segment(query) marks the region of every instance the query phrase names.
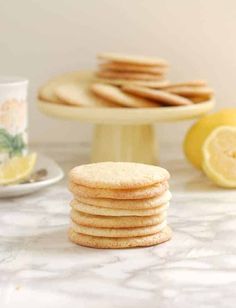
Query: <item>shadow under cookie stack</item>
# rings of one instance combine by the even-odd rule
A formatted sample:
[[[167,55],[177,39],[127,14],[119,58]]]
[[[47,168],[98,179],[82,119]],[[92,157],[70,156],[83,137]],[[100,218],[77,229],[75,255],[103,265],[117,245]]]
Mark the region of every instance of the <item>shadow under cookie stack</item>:
[[[171,197],[168,183],[169,175],[168,171],[160,167],[136,163],[118,162],[104,162],[93,164],[83,165],[73,168],[69,174],[69,189],[73,194],[74,198],[71,202],[71,226],[69,230],[69,237],[72,242],[84,246],[96,248],[121,248],[142,247],[156,245],[169,240],[173,234],[167,223],[167,211]]]

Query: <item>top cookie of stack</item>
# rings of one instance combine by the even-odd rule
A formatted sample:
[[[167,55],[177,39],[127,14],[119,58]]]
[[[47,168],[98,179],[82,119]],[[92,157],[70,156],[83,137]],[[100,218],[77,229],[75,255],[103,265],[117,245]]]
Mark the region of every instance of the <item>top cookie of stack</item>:
[[[166,60],[159,58],[153,58],[140,56],[124,55],[113,53],[102,53],[97,56],[99,63],[99,69],[97,72],[97,77],[101,78],[113,85],[124,85],[131,82],[134,84],[142,86],[147,86],[152,85],[158,87],[166,86],[168,84],[166,80],[166,75],[168,71],[169,64]]]
[[[73,193],[74,197],[71,203],[72,210],[71,215],[72,224],[69,232],[69,236],[72,241],[83,246],[102,248],[120,248],[144,246],[149,246],[161,243],[171,239],[171,231],[166,222],[166,215],[171,195],[168,189],[168,185],[169,173],[165,169],[154,166],[142,164],[122,162],[106,162],[79,166],[72,169],[69,175],[69,190]]]

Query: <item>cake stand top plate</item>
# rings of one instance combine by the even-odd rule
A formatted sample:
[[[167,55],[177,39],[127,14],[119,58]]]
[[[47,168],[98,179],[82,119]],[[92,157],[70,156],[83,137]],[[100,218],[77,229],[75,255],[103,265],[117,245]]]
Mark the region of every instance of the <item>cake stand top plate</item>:
[[[56,104],[40,100],[38,100],[38,106],[40,111],[52,117],[71,120],[75,120],[83,122],[98,124],[109,124],[130,125],[149,124],[158,122],[179,121],[196,118],[203,115],[212,109],[215,103],[213,99],[202,103],[194,104],[190,106],[146,108],[124,108],[120,107],[116,108],[97,108],[79,107]]]

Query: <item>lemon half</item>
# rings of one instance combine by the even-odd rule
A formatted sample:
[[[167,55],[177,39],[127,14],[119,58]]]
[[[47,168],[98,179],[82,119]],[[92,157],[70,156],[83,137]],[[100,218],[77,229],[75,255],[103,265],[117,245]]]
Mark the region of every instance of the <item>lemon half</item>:
[[[228,126],[221,126],[212,131],[212,132],[205,141],[202,149],[203,161],[202,167],[207,176],[211,179],[218,185],[223,187],[236,188],[236,127]]]
[[[202,147],[206,139],[212,131],[216,128],[220,126],[236,126],[236,108],[232,109],[224,109],[218,112],[207,115],[202,118],[191,127],[187,134],[185,138],[184,145],[184,151],[187,158],[194,166],[200,169],[202,168],[202,163],[203,159],[202,154]]]
[[[4,164],[0,166],[0,185],[4,185],[18,183],[28,178],[32,171],[35,165],[37,156],[35,152],[26,156],[16,156],[12,158]]]

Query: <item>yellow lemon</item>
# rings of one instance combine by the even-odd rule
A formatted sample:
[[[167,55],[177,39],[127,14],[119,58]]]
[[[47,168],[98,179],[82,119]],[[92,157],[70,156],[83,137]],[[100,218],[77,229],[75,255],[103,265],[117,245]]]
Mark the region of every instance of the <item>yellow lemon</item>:
[[[203,158],[203,162],[202,167],[207,176],[211,179],[218,185],[224,187],[236,188],[236,127],[230,126],[220,126],[211,132],[205,141],[202,150]]]
[[[37,156],[36,153],[35,153],[25,156],[16,156],[12,158],[4,164],[0,166],[0,185],[4,185],[16,183],[20,182],[26,179],[31,173],[35,165]]]
[[[186,135],[184,142],[184,151],[187,158],[195,167],[200,168],[202,167],[202,163],[203,159],[202,154],[202,147],[204,142],[210,133],[216,128],[223,125],[236,126],[236,109],[224,109],[220,111],[206,116],[205,116],[192,126]]]

